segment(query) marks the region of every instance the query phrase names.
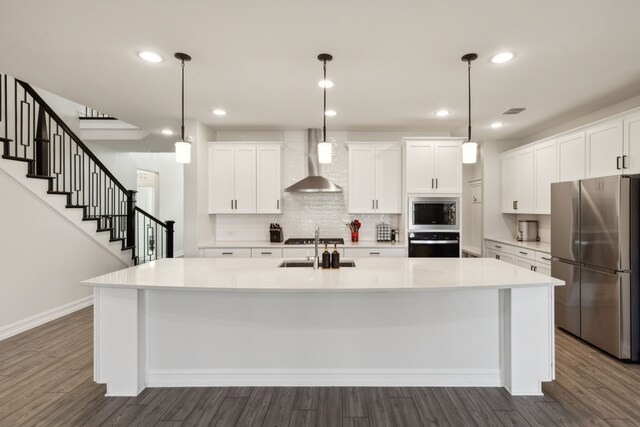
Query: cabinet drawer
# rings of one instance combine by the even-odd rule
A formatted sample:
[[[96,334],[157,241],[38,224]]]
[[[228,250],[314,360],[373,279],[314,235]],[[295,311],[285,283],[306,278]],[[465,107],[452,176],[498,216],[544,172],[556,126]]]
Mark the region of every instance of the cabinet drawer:
[[[535,261],[536,257],[536,251],[529,249],[522,248],[518,247],[513,248],[515,249],[514,254],[519,257],[522,258]]]
[[[214,248],[209,249],[204,249],[204,257],[211,258],[221,258],[225,257],[232,258],[251,258],[251,249],[247,248],[226,248],[222,249]]]
[[[278,248],[251,248],[251,258],[282,258],[282,249]]]
[[[489,240],[487,240],[486,243],[486,248],[492,250],[509,254],[514,254],[516,248],[512,246],[497,242]]]
[[[525,268],[531,271],[535,271],[536,264],[533,262],[527,259],[521,258],[517,258],[517,265],[520,267]]]
[[[345,248],[344,253],[345,258],[353,258],[376,257],[405,257],[406,255],[404,248],[361,248]]]
[[[548,254],[543,252],[536,252],[536,257],[535,259],[538,264],[550,265],[551,261],[551,255]]]
[[[314,256],[314,246],[310,245],[309,247],[299,248],[282,248],[282,258],[305,258]],[[338,248],[338,253],[339,251],[341,257],[344,257],[344,248]],[[319,249],[319,256],[321,256],[324,249],[322,245]],[[333,252],[333,248],[329,246],[329,253]]]

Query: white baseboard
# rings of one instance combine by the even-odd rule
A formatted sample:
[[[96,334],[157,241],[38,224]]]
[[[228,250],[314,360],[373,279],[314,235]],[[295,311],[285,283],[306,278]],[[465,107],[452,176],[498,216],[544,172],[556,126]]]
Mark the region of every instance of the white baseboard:
[[[0,341],[8,338],[38,326],[89,306],[93,304],[93,296],[89,296],[44,312],[5,326],[0,327]]]
[[[204,387],[227,386],[449,386],[500,387],[504,385],[500,370],[447,370],[443,369],[431,370],[418,369],[398,370],[377,369],[371,370],[294,370],[253,369],[255,370],[150,370],[147,374],[146,383],[148,387]]]

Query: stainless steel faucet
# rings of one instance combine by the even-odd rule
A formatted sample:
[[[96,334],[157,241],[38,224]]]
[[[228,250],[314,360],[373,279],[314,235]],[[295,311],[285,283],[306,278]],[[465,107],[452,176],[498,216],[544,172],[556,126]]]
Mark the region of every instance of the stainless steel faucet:
[[[314,242],[315,250],[315,255],[313,261],[313,267],[314,269],[318,269],[320,268],[319,247],[319,238],[320,230],[318,225],[316,223],[315,230]]]

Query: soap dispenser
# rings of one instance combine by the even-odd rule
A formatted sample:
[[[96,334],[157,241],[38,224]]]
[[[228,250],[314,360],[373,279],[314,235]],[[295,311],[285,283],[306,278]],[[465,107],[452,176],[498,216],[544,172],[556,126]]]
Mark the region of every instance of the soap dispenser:
[[[323,269],[327,269],[331,268],[331,256],[328,250],[327,244],[325,244],[325,247],[322,256],[322,267]]]
[[[331,255],[331,268],[339,268],[340,266],[340,255],[338,251],[337,250],[337,245],[334,245],[334,250]]]

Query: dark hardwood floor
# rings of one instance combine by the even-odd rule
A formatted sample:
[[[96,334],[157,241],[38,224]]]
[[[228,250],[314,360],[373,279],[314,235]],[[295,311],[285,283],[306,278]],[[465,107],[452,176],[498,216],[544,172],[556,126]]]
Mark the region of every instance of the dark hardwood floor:
[[[97,426],[101,425],[190,426],[195,425],[210,426],[425,426],[429,425],[470,426],[543,426],[558,425],[581,426],[640,426],[640,366],[621,363],[561,331],[557,332],[557,380],[544,385],[545,397],[512,397],[501,388],[429,388],[329,387],[307,388],[288,387],[276,388],[175,388],[147,389],[136,398],[104,398],[105,386],[92,383],[92,312],[89,308],[0,342],[0,426]]]

